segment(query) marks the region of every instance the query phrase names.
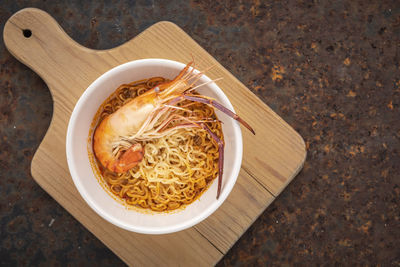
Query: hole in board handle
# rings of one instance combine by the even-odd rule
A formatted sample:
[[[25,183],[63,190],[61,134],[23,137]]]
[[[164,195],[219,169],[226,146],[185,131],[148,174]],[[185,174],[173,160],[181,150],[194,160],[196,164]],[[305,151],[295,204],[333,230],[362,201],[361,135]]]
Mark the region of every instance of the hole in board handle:
[[[24,37],[29,38],[32,36],[32,31],[29,29],[23,29],[22,32],[24,36]]]

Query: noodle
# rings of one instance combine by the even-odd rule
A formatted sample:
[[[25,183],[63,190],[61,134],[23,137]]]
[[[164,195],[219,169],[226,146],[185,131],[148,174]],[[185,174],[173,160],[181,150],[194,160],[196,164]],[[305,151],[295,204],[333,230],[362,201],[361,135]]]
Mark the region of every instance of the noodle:
[[[144,156],[141,162],[126,173],[114,173],[105,168],[98,162],[105,184],[112,193],[129,205],[155,211],[165,211],[177,209],[193,202],[207,189],[213,179],[218,176],[218,147],[207,132],[200,128],[189,127],[185,128],[173,129],[169,134],[159,138],[139,141],[144,148]],[[114,97],[107,99],[102,106],[103,110],[99,114],[100,118],[95,117],[94,121],[100,120],[120,109],[127,101],[168,80],[161,77],[155,77],[122,85],[114,92]],[[221,123],[217,119],[213,108],[201,103],[186,101],[179,104],[179,108],[173,110],[174,113],[187,117],[194,116],[202,119],[206,124],[222,141],[223,139]],[[122,145],[118,147],[115,153],[117,157],[132,144],[125,140]]]

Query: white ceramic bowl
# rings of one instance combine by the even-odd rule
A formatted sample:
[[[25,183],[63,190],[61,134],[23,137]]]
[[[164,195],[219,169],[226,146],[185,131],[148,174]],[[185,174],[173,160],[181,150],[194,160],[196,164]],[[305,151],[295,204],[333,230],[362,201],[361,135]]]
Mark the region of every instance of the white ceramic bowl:
[[[190,227],[205,219],[221,205],[230,193],[236,181],[240,169],[242,158],[242,135],[238,123],[221,112],[217,111],[217,116],[223,122],[222,127],[225,140],[224,169],[221,195],[217,201],[216,197],[218,181],[214,179],[213,184],[195,201],[184,209],[169,213],[141,212],[130,210],[112,198],[109,193],[105,191],[96,178],[91,167],[88,154],[88,141],[89,129],[96,112],[105,99],[113,93],[120,84],[155,76],[160,76],[172,79],[184,68],[185,64],[169,60],[159,59],[142,59],[123,64],[112,69],[103,74],[88,87],[78,101],[72,113],[68,127],[66,145],[66,152],[69,169],[75,185],[83,198],[95,212],[108,221],[124,229],[140,233],[151,234],[162,234],[176,232]],[[225,106],[233,111],[233,107],[224,93],[215,83],[211,83],[198,90],[202,94],[215,98]],[[210,81],[207,76],[203,75],[198,84]]]

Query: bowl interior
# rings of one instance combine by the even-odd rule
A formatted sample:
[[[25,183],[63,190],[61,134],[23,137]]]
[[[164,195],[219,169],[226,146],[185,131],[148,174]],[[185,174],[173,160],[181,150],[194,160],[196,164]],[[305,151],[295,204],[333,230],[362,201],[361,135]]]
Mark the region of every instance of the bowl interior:
[[[114,224],[125,229],[141,233],[154,234],[170,233],[190,227],[204,219],[217,209],[227,197],[235,184],[240,168],[242,156],[242,137],[238,123],[221,112],[217,111],[217,116],[223,123],[223,132],[225,140],[225,151],[223,180],[220,198],[216,200],[217,178],[202,196],[184,209],[168,213],[144,212],[129,210],[110,196],[101,186],[94,175],[88,156],[88,136],[91,123],[98,109],[105,99],[111,95],[116,89],[121,84],[155,76],[160,76],[172,79],[182,70],[185,65],[174,61],[159,59],[144,59],[126,63],[112,69],[101,76],[87,88],[77,103],[73,111],[68,127],[66,147],[68,164],[74,182],[78,190],[89,206],[105,219]],[[213,97],[232,111],[232,105],[219,87],[213,82],[202,87],[198,91],[202,94]],[[201,84],[211,80],[204,74],[197,84]]]

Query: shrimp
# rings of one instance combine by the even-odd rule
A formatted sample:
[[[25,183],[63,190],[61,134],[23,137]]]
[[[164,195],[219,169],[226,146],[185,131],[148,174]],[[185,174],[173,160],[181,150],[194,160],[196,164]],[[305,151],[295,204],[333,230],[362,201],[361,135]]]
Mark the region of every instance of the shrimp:
[[[130,100],[116,111],[102,120],[97,127],[94,133],[93,142],[93,149],[96,156],[102,165],[111,171],[117,173],[124,173],[137,165],[143,158],[144,151],[143,146],[138,142],[162,137],[169,134],[173,134],[177,129],[189,127],[198,127],[207,131],[218,146],[219,156],[219,160],[218,164],[219,168],[218,188],[217,199],[220,193],[222,180],[223,166],[223,155],[224,143],[208,127],[200,117],[198,120],[191,118],[187,118],[173,113],[173,109],[180,109],[176,105],[185,100],[203,103],[218,109],[241,123],[255,135],[254,129],[237,115],[213,99],[205,96],[189,94],[189,93],[199,86],[193,87],[196,82],[201,78],[202,72],[194,73],[193,61],[184,66],[186,67],[171,81],[163,83],[156,86],[145,93]],[[173,121],[180,121],[172,127],[167,126]]]

